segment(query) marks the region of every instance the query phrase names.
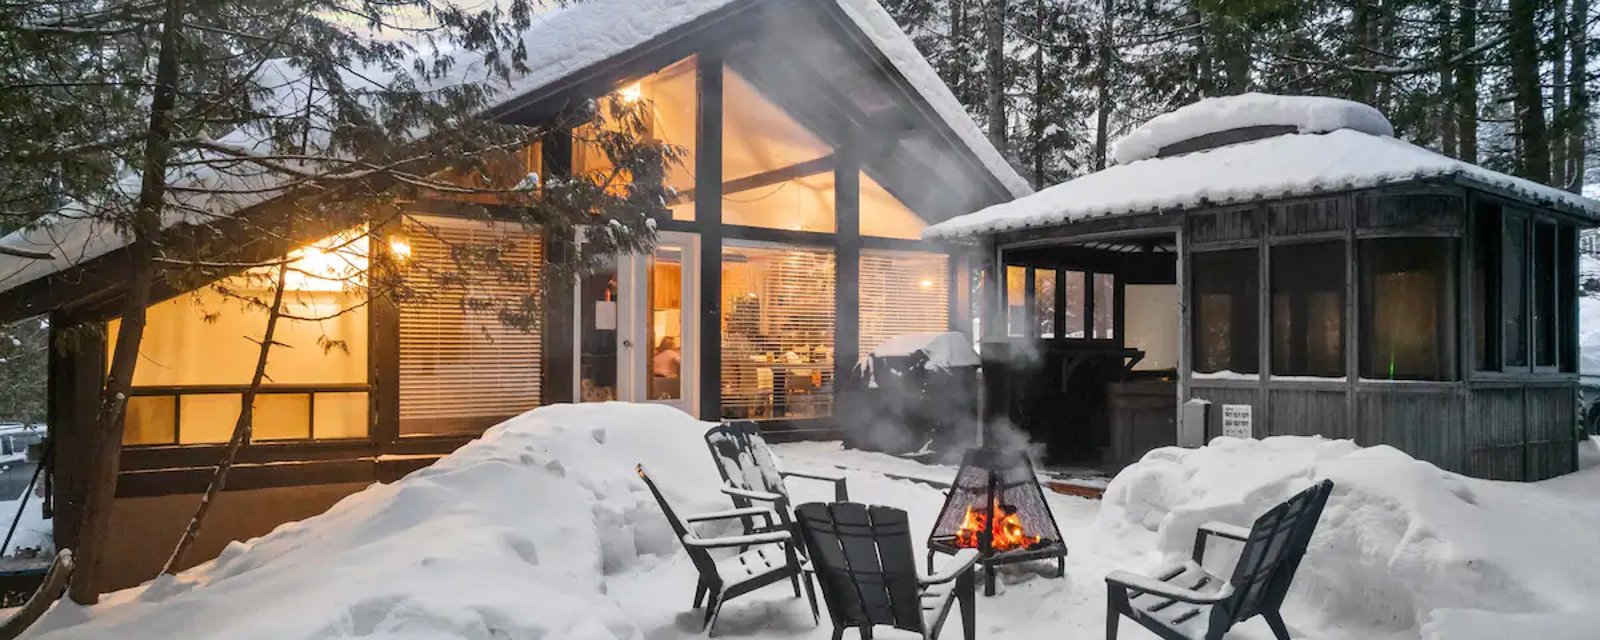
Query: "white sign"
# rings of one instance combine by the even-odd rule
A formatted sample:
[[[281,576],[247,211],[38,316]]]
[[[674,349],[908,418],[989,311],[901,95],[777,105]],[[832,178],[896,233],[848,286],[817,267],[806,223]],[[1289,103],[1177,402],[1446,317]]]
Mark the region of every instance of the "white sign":
[[[1222,412],[1222,435],[1227,437],[1242,438],[1247,439],[1253,437],[1252,418],[1252,405],[1225,404],[1221,406]]]

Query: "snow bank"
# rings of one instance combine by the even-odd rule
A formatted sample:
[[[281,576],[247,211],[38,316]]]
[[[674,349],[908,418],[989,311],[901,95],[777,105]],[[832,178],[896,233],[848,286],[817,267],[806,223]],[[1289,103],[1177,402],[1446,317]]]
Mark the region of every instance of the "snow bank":
[[[606,589],[608,577],[681,554],[677,541],[632,467],[643,461],[666,493],[686,511],[728,508],[701,436],[707,426],[671,408],[651,405],[552,405],[510,420],[433,466],[388,485],[375,485],[342,501],[323,515],[283,526],[258,539],[230,545],[216,561],[106,597],[101,605],[83,609],[66,603],[55,607],[29,637],[63,640],[74,638],[213,638],[281,640],[367,636],[405,637],[633,639],[644,635]]]
[[[1507,483],[1473,479],[1444,471],[1387,446],[1362,449],[1349,442],[1312,437],[1276,437],[1258,441],[1218,438],[1202,449],[1159,448],[1117,476],[1107,490],[1097,527],[1109,534],[1154,532],[1160,562],[1189,555],[1197,525],[1214,520],[1248,527],[1257,515],[1321,478],[1332,479],[1336,486],[1291,592],[1292,618],[1317,626],[1421,636],[1428,639],[1463,640],[1533,636],[1531,629],[1547,630],[1543,639],[1591,637],[1600,617],[1590,612],[1600,588],[1600,558],[1593,552],[1593,532],[1600,531],[1600,505],[1584,492],[1556,490],[1556,485]],[[1563,486],[1600,481],[1600,468],[1556,480]],[[1208,565],[1234,558],[1215,544]]]
[[[1117,142],[1112,149],[1112,158],[1120,165],[1156,157],[1161,148],[1205,135],[1254,126],[1293,126],[1302,134],[1325,133],[1341,129],[1350,129],[1377,136],[1394,136],[1392,125],[1376,108],[1362,103],[1330,97],[1273,95],[1253,92],[1232,96],[1208,98],[1151,119]]]

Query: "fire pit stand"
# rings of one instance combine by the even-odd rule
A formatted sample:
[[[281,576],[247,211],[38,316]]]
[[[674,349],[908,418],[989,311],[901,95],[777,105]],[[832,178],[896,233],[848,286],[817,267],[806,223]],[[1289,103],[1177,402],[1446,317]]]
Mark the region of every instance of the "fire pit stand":
[[[927,543],[929,572],[935,553],[953,554],[966,547],[979,550],[979,561],[985,568],[985,595],[995,594],[995,566],[1054,558],[1057,563],[1056,577],[1064,576],[1064,560],[1068,551],[1044,496],[1033,466],[1024,453],[978,448],[967,452]]]

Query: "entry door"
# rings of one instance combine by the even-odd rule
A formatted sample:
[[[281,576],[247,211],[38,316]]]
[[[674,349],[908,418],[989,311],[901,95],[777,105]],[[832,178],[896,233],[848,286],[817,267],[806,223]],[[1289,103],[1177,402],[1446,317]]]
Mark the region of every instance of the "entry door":
[[[697,364],[698,344],[698,243],[695,235],[663,232],[653,253],[620,257],[616,269],[587,278],[579,286],[575,337],[578,347],[575,397],[583,401],[616,400],[670,404],[694,416],[696,407],[699,375]]]

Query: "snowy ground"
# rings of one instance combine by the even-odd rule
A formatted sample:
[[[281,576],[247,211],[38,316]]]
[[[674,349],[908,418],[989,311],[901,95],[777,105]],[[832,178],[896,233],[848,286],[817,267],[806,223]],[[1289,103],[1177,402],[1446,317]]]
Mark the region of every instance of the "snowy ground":
[[[700,434],[706,426],[662,407],[610,404],[543,408],[503,425],[430,469],[349,497],[327,513],[230,548],[216,562],[113,595],[93,609],[58,604],[29,638],[163,637],[264,639],[383,637],[658,639],[703,637],[690,603],[695,573],[632,468],[641,461],[683,512],[727,508]],[[1309,437],[1261,441],[1219,440],[1203,450],[1160,450],[1113,481],[1103,502],[1048,494],[1071,553],[1065,579],[1053,579],[1043,567],[1002,572],[1000,594],[978,601],[979,638],[1083,638],[1103,635],[1105,574],[1113,569],[1143,569],[1187,551],[1195,525],[1211,519],[1247,525],[1254,515],[1320,477],[1330,477],[1338,485],[1291,596],[1286,616],[1296,638],[1362,639],[1592,638],[1600,617],[1588,612],[1600,591],[1600,555],[1591,552],[1600,517],[1600,455],[1589,450],[1585,472],[1533,486],[1454,477],[1385,447],[1366,449]],[[840,449],[836,443],[779,445],[785,464],[793,468],[844,467],[853,499],[905,508],[919,531],[929,528],[943,497],[934,485],[906,479],[947,480],[953,469]],[[782,583],[734,600],[723,610],[719,638],[829,638],[829,625],[813,626],[807,606]],[[790,486],[801,500],[828,499],[831,488],[794,481]],[[1267,627],[1255,619],[1228,637],[1270,639]],[[1225,564],[1233,555],[1219,544],[1207,556]],[[1124,623],[1124,639],[1154,637]],[[958,637],[959,618],[951,618],[944,637]]]

